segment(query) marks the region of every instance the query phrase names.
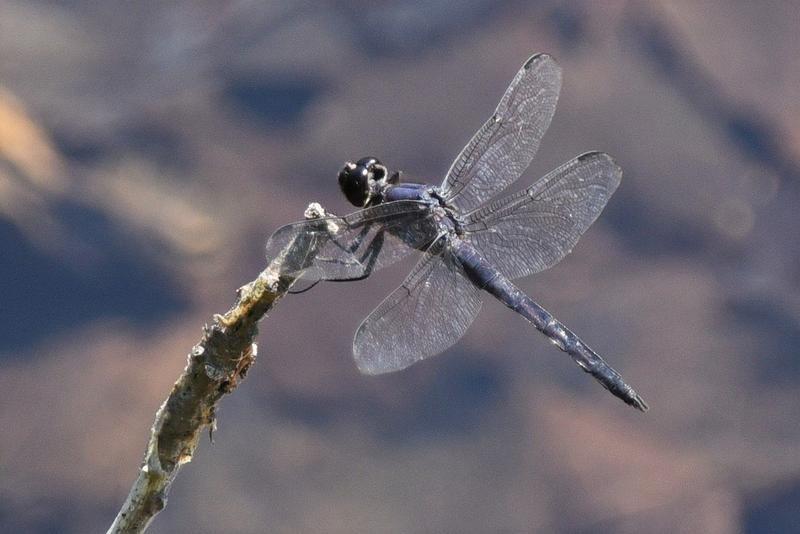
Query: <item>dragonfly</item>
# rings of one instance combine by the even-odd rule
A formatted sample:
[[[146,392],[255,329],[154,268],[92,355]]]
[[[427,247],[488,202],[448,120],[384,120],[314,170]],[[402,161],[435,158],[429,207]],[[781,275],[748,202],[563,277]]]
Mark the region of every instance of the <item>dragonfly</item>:
[[[609,155],[596,151],[584,153],[543,176],[525,190],[491,200],[519,178],[533,159],[554,115],[562,80],[561,68],[549,54],[531,56],[515,75],[491,117],[478,130],[452,163],[441,185],[404,182],[399,171],[392,172],[375,156],[346,163],[337,176],[342,194],[359,210],[345,216],[331,216],[281,226],[267,241],[267,257],[275,257],[297,238],[314,241],[316,254],[312,262],[288,262],[302,267],[292,274],[311,282],[360,280],[414,252],[421,251],[421,258],[405,280],[360,324],[353,341],[353,355],[360,372],[373,375],[397,371],[448,349],[463,336],[481,308],[483,292],[490,295],[524,318],[620,400],[644,412],[649,408],[644,400],[607,362],[556,318],[511,281],[549,269],[567,255],[603,209],[621,181],[622,170]]]

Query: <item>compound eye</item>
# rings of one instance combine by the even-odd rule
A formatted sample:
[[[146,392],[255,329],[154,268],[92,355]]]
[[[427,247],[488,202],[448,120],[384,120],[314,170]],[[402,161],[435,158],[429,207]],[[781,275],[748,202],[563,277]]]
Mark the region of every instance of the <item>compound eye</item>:
[[[369,198],[369,188],[366,170],[351,163],[347,163],[338,176],[339,185],[343,193],[352,204],[358,207],[365,206]]]

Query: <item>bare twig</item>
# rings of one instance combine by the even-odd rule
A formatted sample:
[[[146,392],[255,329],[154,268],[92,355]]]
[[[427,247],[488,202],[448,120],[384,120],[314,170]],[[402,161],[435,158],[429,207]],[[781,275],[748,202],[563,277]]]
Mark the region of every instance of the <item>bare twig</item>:
[[[216,406],[224,395],[232,392],[245,376],[256,355],[257,323],[286,293],[304,267],[308,266],[315,256],[320,245],[316,239],[299,236],[284,249],[256,279],[239,289],[237,303],[225,315],[215,315],[213,324],[204,328],[203,338],[190,352],[187,365],[168,397],[157,411],[142,465],[137,478],[108,533],[133,533],[144,532],[156,514],[165,507],[167,493],[181,466],[191,460],[203,430],[207,427],[214,432]],[[306,219],[316,219],[325,216],[324,210],[317,204],[311,204],[305,212]]]

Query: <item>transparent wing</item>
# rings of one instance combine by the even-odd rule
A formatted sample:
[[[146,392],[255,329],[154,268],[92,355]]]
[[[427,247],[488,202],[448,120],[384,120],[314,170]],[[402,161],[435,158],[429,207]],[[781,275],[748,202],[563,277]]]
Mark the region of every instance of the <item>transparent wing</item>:
[[[465,241],[469,242],[506,277],[514,279],[541,271],[554,265],[569,253],[580,237],[596,219],[620,183],[622,172],[610,156],[599,152],[590,152],[579,156],[549,173],[525,190],[496,201],[465,215]]]
[[[443,196],[463,212],[473,209],[494,196],[518,179],[531,162],[552,119],[556,106],[561,84],[561,69],[550,55],[539,54],[530,58],[521,68],[507,89],[494,113],[462,150],[451,166],[441,187]]]
[[[284,274],[301,274],[305,280],[344,280],[360,278],[367,274],[367,265],[372,271],[381,268],[399,260],[417,247],[421,247],[436,237],[430,211],[425,203],[410,200],[387,203],[355,212],[343,217],[332,216],[289,224],[278,229],[269,239],[266,246],[266,258],[276,258],[294,239],[303,238],[311,245],[299,248],[299,254],[309,250],[317,250],[314,258],[284,258]]]
[[[355,360],[360,371],[366,374],[378,374],[401,370],[420,360],[441,353],[461,338],[481,308],[480,292],[463,274],[457,262],[446,250],[445,239],[441,237],[428,251],[404,281],[402,285],[386,298],[361,324],[355,336],[353,350]]]

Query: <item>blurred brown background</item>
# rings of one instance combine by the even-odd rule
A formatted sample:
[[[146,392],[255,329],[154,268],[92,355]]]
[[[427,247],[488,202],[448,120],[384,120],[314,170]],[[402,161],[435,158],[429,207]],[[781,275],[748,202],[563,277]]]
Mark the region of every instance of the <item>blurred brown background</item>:
[[[578,153],[595,148],[613,154],[625,171],[622,185],[599,220],[564,262],[520,285],[606,357],[652,405],[644,416],[613,398],[526,324],[496,303],[489,301],[463,341],[444,354],[396,375],[360,377],[349,355],[353,334],[362,318],[401,281],[409,261],[360,283],[323,285],[284,301],[262,325],[259,358],[245,383],[222,404],[215,445],[203,441],[194,462],[184,468],[150,532],[797,532],[800,527],[800,237],[800,48],[798,3],[733,1],[466,2],[67,2],[6,0],[0,4],[0,507],[0,532],[98,532],[107,529],[136,474],[152,420],[209,316],[232,305],[235,290],[262,270],[264,240],[279,225],[298,219],[310,200],[345,213],[334,177],[345,160],[372,154],[418,178],[437,183],[458,151],[491,111],[519,66],[532,52],[551,52],[564,68],[564,88],[552,127],[520,187]]]

